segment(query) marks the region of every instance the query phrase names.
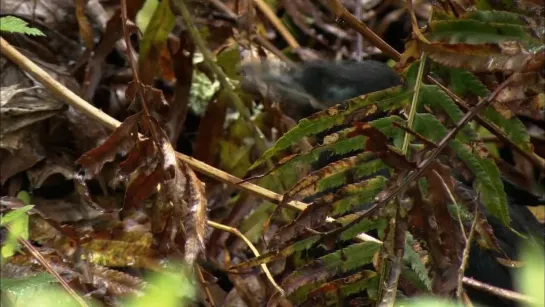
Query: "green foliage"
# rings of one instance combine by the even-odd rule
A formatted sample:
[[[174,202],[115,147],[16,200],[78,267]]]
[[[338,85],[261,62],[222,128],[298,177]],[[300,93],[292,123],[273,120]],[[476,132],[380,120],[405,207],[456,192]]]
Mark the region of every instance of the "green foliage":
[[[459,107],[455,104],[453,100],[435,85],[423,85],[421,89],[421,95],[419,101],[422,104],[445,112],[449,117],[453,124],[457,123],[463,118],[463,114]],[[476,133],[468,126],[464,126],[461,131],[461,132],[456,135],[456,138],[466,143],[470,141],[475,141],[478,137]]]
[[[37,276],[19,281],[8,281],[12,286],[8,289],[7,289],[3,300],[7,300],[12,303],[12,306],[31,307],[31,306],[52,307],[56,307],[60,306],[65,307],[76,307],[81,306],[77,301],[60,286],[56,284],[50,284],[51,281],[42,274]],[[2,283],[5,281],[2,278]]]
[[[473,11],[464,14],[458,18],[455,18],[441,14],[437,14],[433,21],[430,22],[431,33],[428,34],[427,38],[433,41],[439,41],[451,44],[463,43],[472,44],[499,43],[516,40],[521,42],[528,47],[533,47],[542,44],[533,34],[533,27],[529,24],[524,22],[524,16],[512,12],[498,11]]]
[[[189,268],[177,265],[171,265],[160,272],[152,274],[149,278],[149,283],[143,296],[132,299],[124,304],[126,307],[148,307],[146,306],[172,307],[183,306],[196,299],[196,290],[193,278]]]
[[[247,269],[264,263],[268,263],[280,258],[284,258],[296,252],[303,251],[315,246],[322,239],[321,235],[314,235],[307,238],[300,239],[294,243],[289,244],[276,250],[271,251],[258,257],[249,260],[233,267],[235,269]],[[386,227],[386,222],[382,219],[366,219],[359,222],[342,232],[340,236],[341,241],[347,241],[354,238],[359,234],[375,229],[382,230]],[[348,224],[353,220],[354,216],[350,215],[337,219],[337,222],[344,224]]]
[[[29,223],[29,218],[26,213],[35,206],[30,205],[30,195],[25,191],[20,191],[17,196],[27,205],[9,212],[3,216],[0,221],[0,226],[9,226],[10,231],[1,249],[2,259],[4,260],[14,255],[18,247],[18,236],[24,239],[28,239],[29,235],[28,225]]]
[[[514,116],[508,119],[503,116],[497,111],[489,106],[484,112],[485,118],[500,128],[512,142],[520,147],[526,151],[530,151],[532,147],[529,134],[523,123],[522,123],[518,117]]]
[[[545,255],[541,247],[525,245],[522,250],[522,258],[526,264],[516,277],[515,287],[522,293],[527,295],[533,299],[533,303],[525,305],[529,307],[541,307],[545,306],[545,299],[544,295],[545,283],[545,275],[542,273],[545,272]]]
[[[29,27],[27,22],[17,17],[13,16],[5,16],[0,18],[0,32],[7,32],[24,34],[34,36],[46,36],[43,32],[37,28]]]
[[[252,167],[254,168],[305,137],[312,136],[325,131],[335,126],[345,124],[350,122],[350,117],[353,112],[361,109],[365,110],[365,113],[370,115],[379,111],[386,111],[400,108],[408,103],[412,94],[412,91],[407,91],[402,87],[395,87],[393,88],[358,97],[348,101],[346,107],[341,110],[334,107],[324,111],[320,112],[309,118],[300,120],[298,125],[280,138],[275,145],[264,153],[261,158],[256,161]]]
[[[445,299],[432,297],[419,297],[415,298],[403,300],[396,304],[396,307],[461,307],[465,306],[463,303]]]
[[[159,2],[158,0],[146,0],[144,4],[140,10],[138,12],[136,16],[136,24],[141,32],[144,33],[147,27],[150,22]]]
[[[381,218],[375,219],[368,218],[370,219],[364,219],[353,225],[342,232],[340,236],[341,240],[346,241],[355,238],[358,234],[363,233],[376,229],[378,232],[380,238],[380,234],[383,233],[386,228],[387,224],[386,220]],[[337,222],[344,226],[351,222],[357,215],[348,215],[337,219]]]
[[[510,118],[506,118],[493,108],[489,107],[484,112],[484,117],[503,131],[507,137],[515,144],[527,151],[531,149],[530,137],[524,125],[518,117],[514,116]],[[450,83],[453,90],[459,97],[466,97],[469,95],[474,95],[481,98],[488,96],[490,92],[482,82],[472,73],[463,69],[446,67],[442,67],[447,73],[450,78]]]
[[[525,265],[519,272],[515,285],[520,292],[528,296],[533,300],[532,303],[526,303],[522,306],[535,307],[541,307],[545,306],[545,300],[543,288],[545,290],[545,277],[543,274],[545,267],[544,263],[545,255],[542,248],[526,245],[523,248],[522,258]],[[463,304],[450,300],[440,299],[423,296],[400,300],[395,306],[402,307],[409,307],[434,306],[447,307],[464,306]]]
[[[317,161],[323,155],[327,155],[332,158],[334,157],[361,150],[365,147],[366,141],[366,137],[362,136],[349,137],[350,134],[354,132],[354,128],[348,128],[336,133],[326,136],[323,144],[313,147],[310,152],[293,156],[287,161],[282,161],[280,165],[276,167],[276,172],[282,173],[287,169],[311,164]],[[376,128],[389,137],[393,138],[394,146],[400,148],[403,141],[403,131],[393,125],[394,122],[399,123],[404,122],[399,116],[390,116],[368,122],[368,124]]]
[[[364,204],[370,203],[385,186],[387,179],[381,176],[377,176],[377,177],[359,182],[355,184],[346,185],[341,189],[338,192],[342,198],[332,203],[333,211],[329,214],[334,217],[340,216],[353,210]]]
[[[518,39],[523,39],[523,41],[528,43],[528,47],[533,47],[541,44],[531,36],[530,32],[531,28],[518,25],[502,24],[472,20],[456,20],[452,21],[435,21],[430,24],[433,32],[429,34],[428,39],[446,42],[450,44],[463,43],[471,44],[494,43],[500,43],[506,41]]]
[[[336,279],[330,282],[325,283],[319,287],[311,291],[308,291],[313,288],[310,286],[304,286],[297,290],[297,292],[293,296],[302,300],[309,298],[303,302],[314,302],[318,301],[322,302],[324,306],[338,306],[343,303],[343,299],[353,294],[364,292],[366,291],[371,296],[373,292],[375,292],[378,285],[378,277],[375,271],[364,270],[346,277]]]
[[[240,225],[240,230],[252,243],[256,243],[261,237],[263,229],[263,224],[266,222],[276,206],[276,205],[271,202],[267,201],[258,206]]]
[[[14,306],[40,306],[47,307],[60,306],[64,307],[75,306],[80,306],[65,290],[56,283],[57,282],[55,278],[49,274],[45,273],[41,273],[36,275],[19,279],[6,278],[2,278],[2,283],[0,283],[0,287],[3,296],[2,298],[4,303],[10,302]]]
[[[354,244],[348,247],[322,257],[289,275],[282,284],[283,288],[288,290],[288,294],[305,284],[305,289],[295,292],[290,298],[293,303],[297,304],[307,299],[308,291],[314,288],[321,282],[339,274],[343,274],[361,267],[371,262],[375,253],[380,250],[381,245],[374,242],[366,242],[364,243]],[[353,285],[356,289],[365,285]],[[307,281],[311,283],[301,283],[301,281]]]
[[[467,12],[464,16],[464,18],[486,22],[505,24],[518,25],[523,26],[527,25],[524,16],[520,14],[506,11],[496,11],[480,10],[471,11]]]
[[[319,180],[317,184],[317,192],[325,191],[325,190],[341,186],[348,183],[348,179],[352,178],[356,180],[362,179],[364,177],[369,176],[387,167],[382,160],[378,159],[374,159],[370,161],[365,161],[369,153],[364,153],[360,155],[357,155],[363,158],[357,162],[359,163],[353,165],[349,165],[343,168],[338,169]]]
[[[507,226],[510,220],[507,205],[505,193],[498,169],[494,162],[481,158],[475,153],[465,144],[456,139],[450,141],[449,146],[460,160],[462,160],[475,176],[475,181],[474,186],[481,200],[491,214],[495,216]],[[415,130],[424,136],[436,141],[446,135],[447,131],[445,127],[431,114],[418,114],[415,125]]]
[[[168,1],[161,1],[155,8],[150,18],[147,18],[154,4],[145,4],[150,6],[143,7],[147,10],[141,13],[141,27],[145,29],[144,34],[140,42],[140,54],[139,61],[141,65],[144,62],[149,60],[150,51],[154,50],[157,54],[165,46],[169,34],[173,28],[176,22],[176,18],[172,12]],[[154,55],[155,58],[158,55]],[[147,24],[144,22],[148,21]]]
[[[30,277],[19,279],[6,278],[2,278],[2,283],[0,283],[0,290],[9,292],[13,292],[9,295],[22,296],[26,295],[26,292],[36,291],[38,288],[47,286],[57,281],[55,278],[49,274],[45,273],[41,273]]]
[[[153,274],[147,278],[148,284],[143,295],[125,301],[121,306],[134,307],[154,306],[167,307],[184,306],[196,299],[196,291],[193,278],[187,267],[171,265],[161,271]],[[0,288],[3,293],[3,299],[8,300],[15,306],[42,306],[46,307],[61,306],[65,307],[74,306],[81,306],[65,290],[56,283],[56,279],[50,275],[45,273],[41,273],[27,278],[17,279],[2,278],[2,282]],[[86,301],[91,306],[101,306],[92,301]]]
[[[405,245],[405,251],[403,257],[405,264],[404,268],[406,268],[402,274],[410,279],[416,287],[420,286],[419,289],[423,291],[431,291],[431,285],[432,283],[429,277],[429,272],[425,265],[422,262],[419,255],[416,253],[412,247],[415,241],[412,235],[408,232],[407,239]],[[410,278],[412,272],[416,278]]]

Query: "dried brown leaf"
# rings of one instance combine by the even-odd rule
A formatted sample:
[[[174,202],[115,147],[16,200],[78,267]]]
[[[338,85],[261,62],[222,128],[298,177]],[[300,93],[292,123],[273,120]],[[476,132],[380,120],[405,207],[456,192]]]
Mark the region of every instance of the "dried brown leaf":
[[[204,183],[200,181],[191,168],[185,163],[183,163],[184,174],[187,178],[188,190],[188,212],[184,224],[186,231],[185,256],[186,261],[190,264],[194,264],[193,263],[200,253],[204,251],[206,231],[207,207],[207,200],[205,196],[205,190]]]
[[[110,240],[94,239],[87,243],[82,244],[82,248],[86,251],[90,262],[101,265],[113,267],[132,267],[155,268],[157,264],[152,260],[153,250],[151,249],[152,237],[150,233],[140,235],[140,240],[132,242],[128,242],[119,240]]]
[[[141,115],[142,114],[138,113],[127,118],[110,136],[103,144],[83,154],[76,162],[82,166],[85,173],[84,178],[89,179],[95,177],[101,170],[105,163],[113,161],[118,153],[124,154],[128,151],[135,145],[137,136],[137,125]]]
[[[158,184],[164,181],[164,171],[158,166],[149,174],[144,173],[140,173],[135,179],[131,181],[126,191],[123,206],[123,210],[129,210],[134,208],[138,208],[142,201],[157,191]]]
[[[504,42],[499,44],[482,44],[478,45],[472,44],[455,44],[435,43],[427,44],[421,43],[422,49],[428,53],[433,60],[444,65],[457,68],[463,68],[475,72],[489,72],[506,71],[523,72],[538,71],[545,63],[545,50],[538,53],[533,53],[525,49],[516,42]]]
[[[215,165],[216,151],[214,148],[217,148],[223,132],[227,109],[228,102],[224,97],[226,95],[220,95],[217,100],[211,102],[207,105],[207,109],[204,115],[201,119],[197,133],[195,148],[195,158],[211,165]]]
[[[0,150],[0,184],[4,184],[9,178],[18,173],[29,169],[45,158],[46,154],[46,150],[39,139],[39,135],[38,135],[40,124],[32,126],[17,132],[13,137],[2,138],[1,147],[6,146],[4,150]]]
[[[156,158],[156,149],[151,139],[145,139],[140,141],[131,149],[127,155],[126,159],[119,164],[119,168],[117,174],[121,179],[128,176],[135,171],[140,168],[146,166],[152,165],[153,160]]]
[[[93,29],[89,21],[85,12],[86,0],[75,0],[75,10],[77,22],[78,22],[80,38],[82,39],[87,49],[92,50],[94,46],[94,40]]]
[[[73,165],[75,164],[73,158],[64,153],[52,153],[48,155],[43,163],[31,169],[27,170],[27,174],[30,184],[33,189],[37,189],[41,187],[45,180],[47,180],[51,176],[55,174],[60,174],[67,180],[74,178],[75,172]]]

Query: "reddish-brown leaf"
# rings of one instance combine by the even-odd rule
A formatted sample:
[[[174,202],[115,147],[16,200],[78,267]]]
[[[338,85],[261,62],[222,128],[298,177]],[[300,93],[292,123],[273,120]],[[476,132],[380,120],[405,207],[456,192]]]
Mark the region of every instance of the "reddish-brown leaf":
[[[392,146],[388,145],[388,138],[376,128],[368,124],[356,123],[355,130],[348,135],[349,137],[353,137],[357,135],[365,135],[368,139],[365,145],[365,149],[376,153],[378,157],[382,159],[385,163],[396,170],[411,170],[416,169],[416,163],[407,160],[406,157],[397,151]]]
[[[164,180],[164,171],[158,166],[152,173],[148,175],[144,173],[142,173],[136,178],[131,182],[125,194],[123,209],[126,210],[138,207],[141,201],[142,201],[148,197],[154,192],[155,192],[158,184]]]
[[[516,42],[506,42],[498,44],[455,44],[435,43],[427,44],[421,43],[422,49],[428,53],[433,60],[447,66],[466,69],[476,72],[489,72],[510,71],[523,72],[538,71],[545,63],[545,51],[534,53],[524,49]]]
[[[211,165],[215,165],[216,150],[213,148],[217,148],[222,134],[228,103],[224,95],[219,95],[218,99],[211,101],[208,105],[205,113],[201,120],[197,134],[195,149],[195,158]]]
[[[142,166],[150,164],[152,159],[155,159],[155,147],[151,139],[147,139],[138,142],[129,152],[126,159],[119,164],[118,176],[124,177],[129,175],[136,170]]]
[[[103,144],[83,154],[75,163],[82,165],[85,172],[85,178],[88,179],[95,177],[101,170],[105,163],[113,161],[117,153],[123,154],[130,150],[135,145],[137,136],[137,125],[141,114],[138,113],[127,118],[110,136]]]

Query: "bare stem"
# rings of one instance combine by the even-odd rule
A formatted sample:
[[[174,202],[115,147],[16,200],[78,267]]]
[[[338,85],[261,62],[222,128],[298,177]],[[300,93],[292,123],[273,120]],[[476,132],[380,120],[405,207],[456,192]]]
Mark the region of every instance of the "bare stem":
[[[207,224],[211,227],[222,230],[228,232],[237,236],[245,242],[252,251],[256,257],[261,256],[259,252],[250,240],[236,228],[225,225],[208,220]],[[271,283],[282,296],[284,296],[284,290],[277,284],[269,270],[266,264],[260,264],[267,277]]]

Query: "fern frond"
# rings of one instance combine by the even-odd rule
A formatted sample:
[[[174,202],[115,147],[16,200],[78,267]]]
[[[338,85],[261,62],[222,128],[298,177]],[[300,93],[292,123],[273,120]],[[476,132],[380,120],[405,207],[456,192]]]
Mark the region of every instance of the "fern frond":
[[[17,17],[13,16],[5,16],[0,18],[0,32],[6,32],[17,33],[34,36],[46,36],[43,32],[37,28],[29,27],[27,22]]]

